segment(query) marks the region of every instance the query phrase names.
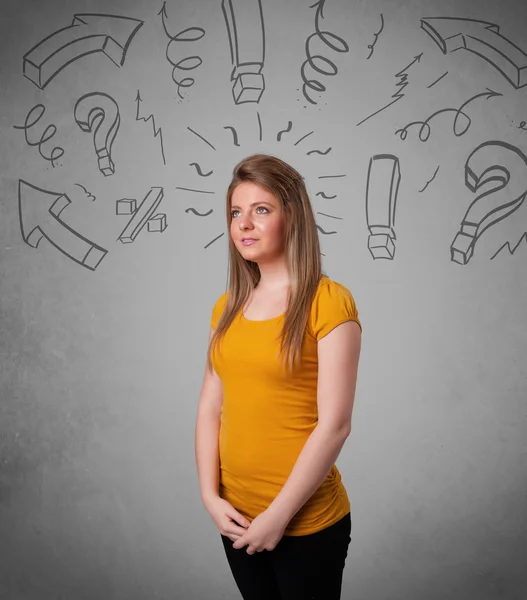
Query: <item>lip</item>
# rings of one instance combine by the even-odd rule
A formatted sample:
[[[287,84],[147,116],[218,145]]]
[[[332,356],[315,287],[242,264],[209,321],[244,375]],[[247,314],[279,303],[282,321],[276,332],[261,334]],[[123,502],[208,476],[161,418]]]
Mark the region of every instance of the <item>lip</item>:
[[[248,246],[253,244],[260,240],[256,239],[250,238],[242,238],[241,242],[244,246]]]

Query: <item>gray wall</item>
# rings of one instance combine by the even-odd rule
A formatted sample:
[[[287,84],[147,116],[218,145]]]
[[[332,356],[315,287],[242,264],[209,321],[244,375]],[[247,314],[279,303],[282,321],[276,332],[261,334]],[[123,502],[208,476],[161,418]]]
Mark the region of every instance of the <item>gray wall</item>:
[[[239,598],[215,525],[201,504],[194,458],[194,427],[212,305],[226,287],[228,254],[223,197],[235,162],[254,152],[270,152],[292,163],[304,175],[316,214],[326,272],[354,293],[364,330],[352,433],[337,462],[352,501],[352,541],[344,574],[343,597],[370,600],[519,599],[527,586],[525,567],[527,413],[526,353],[527,167],[527,5],[511,0],[448,2],[327,0],[318,19],[326,41],[315,35],[317,8],[306,1],[262,0],[262,21],[257,0],[230,0],[225,18],[220,0],[152,2],[3,0],[1,7],[0,350],[0,596],[9,600]]]

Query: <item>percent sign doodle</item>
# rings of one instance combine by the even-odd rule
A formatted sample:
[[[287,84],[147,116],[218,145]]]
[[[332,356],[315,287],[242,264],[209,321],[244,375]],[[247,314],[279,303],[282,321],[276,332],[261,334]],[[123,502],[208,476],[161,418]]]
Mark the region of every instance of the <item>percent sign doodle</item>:
[[[517,148],[505,142],[499,141],[487,141],[475,148],[469,156],[465,165],[465,184],[473,192],[481,192],[471,203],[462,221],[460,229],[451,246],[451,260],[460,264],[467,264],[473,255],[476,242],[485,230],[508,216],[519,208],[523,202],[527,193],[527,157]]]
[[[366,218],[369,231],[368,248],[374,259],[380,258],[393,259],[395,254],[395,244],[396,236],[394,228],[395,222],[395,212],[398,190],[401,176],[398,157],[390,154],[379,154],[371,157],[368,168],[366,192]]]
[[[231,79],[234,83],[232,89],[233,97],[236,104],[251,102],[259,102],[265,88],[265,84],[262,72],[265,59],[265,33],[261,0],[223,0],[222,8],[228,32],[231,57],[233,68]]]
[[[118,104],[108,95],[101,92],[93,92],[83,96],[77,101],[74,111],[74,118],[81,129],[86,132],[93,132],[95,150],[98,157],[98,168],[106,176],[114,174],[115,168],[111,155],[111,148],[120,124],[120,118]]]

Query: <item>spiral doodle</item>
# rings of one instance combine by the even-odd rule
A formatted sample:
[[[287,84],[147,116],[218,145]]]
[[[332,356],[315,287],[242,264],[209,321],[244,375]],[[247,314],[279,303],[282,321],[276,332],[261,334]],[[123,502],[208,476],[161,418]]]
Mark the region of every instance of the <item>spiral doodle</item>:
[[[305,98],[312,104],[318,103],[310,97],[307,90],[310,89],[321,93],[326,90],[326,86],[316,79],[309,79],[306,75],[306,67],[309,65],[312,69],[318,73],[329,76],[333,76],[338,73],[338,69],[335,63],[326,57],[319,54],[311,55],[310,44],[313,37],[318,37],[320,40],[334,51],[344,53],[349,51],[349,47],[345,40],[335,34],[328,31],[321,31],[319,23],[319,18],[324,18],[323,11],[324,5],[326,0],[319,0],[314,4],[309,7],[311,8],[316,7],[315,20],[315,32],[306,39],[305,46],[306,60],[302,63],[300,71],[303,82],[302,91]],[[326,64],[326,69],[322,66]]]
[[[162,22],[165,33],[170,39],[166,49],[166,57],[169,63],[173,66],[172,77],[177,86],[177,91],[179,98],[183,99],[180,90],[182,88],[190,88],[195,82],[194,77],[184,77],[178,80],[176,76],[177,70],[186,71],[190,71],[199,67],[203,62],[200,56],[192,56],[186,57],[176,62],[168,55],[171,50],[171,47],[174,42],[190,42],[200,40],[206,33],[204,29],[200,27],[189,27],[181,31],[174,35],[171,35],[166,28],[165,19],[167,17],[166,10],[166,1],[159,13],[162,17]]]
[[[13,125],[13,128],[24,130],[25,139],[27,144],[30,146],[37,146],[40,154],[45,160],[50,161],[53,167],[55,167],[55,161],[64,155],[64,149],[60,147],[54,147],[51,152],[50,156],[44,155],[42,151],[42,145],[53,137],[58,130],[54,124],[49,124],[41,135],[40,139],[34,142],[29,140],[27,130],[34,126],[43,116],[46,109],[43,104],[36,104],[27,114],[25,120],[24,125]],[[30,120],[31,116],[36,109],[41,109],[40,113],[31,123]]]

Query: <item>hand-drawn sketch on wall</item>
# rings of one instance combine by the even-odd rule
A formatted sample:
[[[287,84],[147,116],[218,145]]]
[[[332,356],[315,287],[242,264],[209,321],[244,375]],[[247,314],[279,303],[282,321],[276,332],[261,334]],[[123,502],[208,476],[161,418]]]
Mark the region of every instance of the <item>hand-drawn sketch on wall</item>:
[[[29,146],[37,146],[41,157],[48,161],[50,161],[53,167],[55,167],[55,162],[64,155],[64,149],[60,147],[54,147],[49,156],[43,154],[42,145],[53,138],[57,130],[56,126],[53,124],[49,124],[42,133],[40,139],[34,142],[30,141],[28,134],[28,129],[32,128],[42,117],[46,109],[43,104],[36,104],[27,114],[25,120],[24,125],[13,125],[13,128],[24,130],[25,140]],[[32,115],[35,110],[39,110],[40,112],[31,123],[30,120]]]
[[[409,85],[407,72],[413,65],[421,60],[423,53],[415,56],[413,60],[395,75],[396,78],[402,79],[396,83],[396,87],[401,88],[392,95],[393,100],[376,111],[366,117],[356,124],[356,127],[360,125],[389,107],[394,104],[405,96],[404,89]]]
[[[116,215],[134,215],[137,210],[137,204],[136,199],[122,198],[116,202]],[[147,228],[149,232],[163,232],[167,227],[167,223],[166,214],[162,213],[159,213],[147,219]],[[132,239],[121,240],[121,241],[128,242],[133,241],[139,232],[134,229],[132,233],[134,234]],[[154,206],[153,210],[155,210]]]
[[[395,131],[395,135],[399,134],[401,140],[405,140],[408,134],[408,130],[411,126],[420,125],[418,136],[422,142],[426,142],[429,138],[431,134],[431,128],[428,124],[433,118],[440,114],[450,112],[454,112],[456,115],[453,121],[452,128],[454,135],[457,137],[464,135],[468,130],[472,122],[469,116],[463,110],[466,106],[477,98],[484,97],[488,100],[493,97],[502,96],[502,94],[486,88],[487,92],[480,93],[475,95],[465,102],[458,109],[452,108],[442,109],[432,114],[424,121],[416,121],[408,123],[405,127]],[[465,117],[465,127],[459,131],[458,124],[459,116]]]
[[[156,130],[155,119],[152,113],[146,118],[142,116],[139,116],[139,105],[142,100],[139,90],[137,90],[136,101],[136,121],[143,120],[145,123],[152,119],[152,126],[153,130],[154,138],[159,135],[160,146],[164,165],[166,166],[166,162],[164,153],[164,149],[162,131],[160,126]]]
[[[128,48],[133,38],[142,25],[144,21],[127,17],[106,14],[91,13],[75,14],[71,25],[58,30],[46,37],[26,53],[23,57],[23,74],[42,90],[61,71],[68,65],[81,57],[91,53],[102,52],[120,68],[124,63]]]
[[[460,229],[451,246],[451,260],[463,265],[467,264],[473,255],[476,242],[485,230],[514,212],[521,206],[527,193],[527,157],[517,148],[505,142],[499,141],[487,141],[476,147],[469,156],[465,164],[465,184],[471,191],[476,192],[484,188],[483,192],[472,201],[462,220]],[[494,186],[488,186],[493,182],[499,182]]]
[[[250,102],[259,103],[265,88],[265,83],[262,71],[265,60],[265,30],[261,0],[223,0],[222,7],[227,29],[231,56],[231,61],[233,68],[230,79],[234,82],[232,86],[232,92],[235,105]]]
[[[83,185],[77,183],[73,184],[81,188],[85,193],[88,197],[92,199],[92,201],[95,201],[96,199],[95,195],[91,194]]]
[[[368,239],[368,248],[374,259],[381,258],[393,260],[395,253],[395,244],[396,236],[394,228],[395,224],[395,211],[399,185],[401,177],[398,157],[390,154],[379,154],[371,157],[369,163],[366,187],[366,215],[367,225],[370,232]]]
[[[198,68],[203,62],[200,56],[194,55],[177,60],[177,50],[181,46],[175,42],[190,42],[200,40],[206,33],[204,29],[200,27],[190,27],[183,30],[172,36],[167,30],[166,21],[168,17],[166,10],[166,0],[160,11],[162,22],[165,33],[170,40],[166,49],[166,57],[169,63],[173,66],[172,73],[172,78],[177,86],[177,92],[180,99],[184,99],[184,95],[181,95],[180,88],[186,88],[190,87],[195,83],[195,79],[191,77],[185,77],[179,80],[176,77],[177,70],[184,71],[189,71]]]
[[[312,54],[310,46],[311,40],[315,37],[321,40],[323,43],[336,52],[345,53],[349,51],[349,47],[347,43],[344,39],[329,31],[323,31],[320,29],[319,18],[324,18],[323,11],[326,0],[319,0],[309,7],[311,8],[316,7],[315,18],[315,32],[306,38],[305,47],[306,60],[302,64],[300,69],[301,77],[303,82],[302,91],[305,99],[312,104],[317,104],[317,101],[310,96],[307,91],[308,88],[316,92],[323,93],[327,89],[325,85],[319,81],[314,79],[309,79],[306,75],[306,68],[308,64],[315,72],[328,76],[334,76],[339,72],[336,64],[325,56]],[[322,68],[324,64],[328,66],[329,70]],[[335,42],[330,41],[333,38]]]
[[[465,18],[447,17],[429,17],[421,19],[421,27],[434,41],[444,54],[464,49],[479,56],[494,66],[516,89],[527,85],[527,54],[499,33],[499,26],[489,22]]]
[[[523,233],[519,240],[513,248],[511,248],[511,246],[510,242],[507,242],[500,247],[497,251],[491,258],[492,261],[500,252],[506,248],[509,250],[509,255],[512,256],[523,242],[527,242],[527,232],[526,232],[524,233]]]
[[[447,71],[427,86],[427,89],[429,89],[435,85],[445,77],[448,73],[448,71]]]
[[[195,187],[176,185],[175,189],[184,192],[203,195],[213,195],[216,191]],[[187,125],[188,130],[211,149],[217,151],[216,146],[207,138]],[[333,147],[329,147],[324,150],[316,149],[312,149],[304,153],[309,156],[327,157],[330,153]],[[213,209],[204,212],[199,211],[192,207],[187,207],[184,213],[191,213],[197,216],[202,217],[210,216],[214,212]],[[282,136],[292,132],[293,128],[293,121],[288,121],[287,127],[276,134],[277,141],[282,141]],[[316,176],[317,180],[343,179],[347,174],[325,174]],[[223,128],[231,131],[233,135],[233,145],[239,147],[242,145],[239,140],[238,131],[232,126],[224,126]],[[300,136],[292,145],[297,147],[315,133],[314,130]],[[197,162],[191,162],[188,166],[194,166],[197,172],[200,177],[210,176],[213,172],[213,169],[207,173],[203,173]],[[263,130],[262,121],[260,116],[257,112],[258,132],[258,138],[261,142],[263,138]],[[315,194],[325,199],[332,199],[337,198],[337,195],[328,195],[324,192],[320,191]],[[222,237],[225,233],[221,233],[204,246],[205,250],[216,241]],[[318,230],[325,235],[331,235],[338,232],[334,231],[327,231],[317,224]],[[322,216],[338,219],[342,218],[319,212]],[[214,182],[210,183],[214,188]],[[313,173],[311,177],[316,177]]]
[[[213,169],[206,173],[203,172],[200,165],[196,162],[191,162],[193,163],[189,163],[189,166],[194,166],[198,175],[201,177],[208,177],[214,173]]]
[[[162,200],[164,195],[163,187],[152,187],[137,208],[135,208],[135,200],[131,203],[127,199],[117,200],[117,214],[125,214],[126,208],[133,209],[132,216],[117,239],[123,243],[132,243],[147,223],[153,218],[155,222],[152,227],[148,226],[148,231],[163,231],[167,228],[166,221],[166,215],[163,213],[153,215]]]
[[[421,193],[425,191],[429,185],[435,178],[439,170],[440,166],[438,165],[433,175],[430,180],[427,181],[423,188],[419,190],[419,193]]]
[[[367,55],[367,60],[369,60],[373,54],[375,46],[377,43],[379,35],[380,35],[384,28],[384,20],[382,12],[380,15],[381,21],[381,25],[378,31],[377,32],[373,34],[374,38],[374,40],[369,46],[368,44],[368,49],[370,49],[370,52],[368,56]]]
[[[83,131],[93,133],[94,146],[98,159],[98,168],[106,177],[115,173],[115,167],[111,155],[111,148],[120,125],[120,118],[119,107],[113,98],[107,94],[100,92],[93,92],[84,95],[77,100],[74,110],[74,119]]]
[[[19,180],[18,192],[19,218],[22,237],[25,243],[34,248],[38,247],[41,240],[44,236],[54,247],[77,263],[91,270],[95,270],[107,253],[105,249],[86,238],[66,224],[61,218],[61,212],[70,205],[71,201],[66,194],[53,192],[40,188],[24,180]]]

